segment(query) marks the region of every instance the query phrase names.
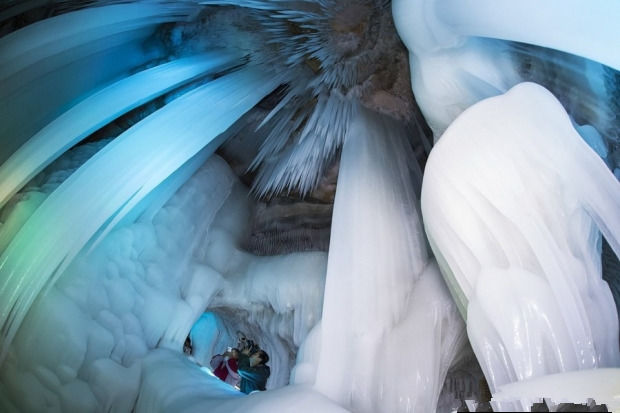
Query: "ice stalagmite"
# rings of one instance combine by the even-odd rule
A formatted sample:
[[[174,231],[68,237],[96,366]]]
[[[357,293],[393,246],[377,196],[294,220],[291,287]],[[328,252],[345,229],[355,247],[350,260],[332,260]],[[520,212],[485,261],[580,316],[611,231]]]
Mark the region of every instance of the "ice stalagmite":
[[[417,210],[416,185],[418,177],[411,166],[414,161],[403,130],[398,124],[376,114],[360,109],[346,135],[341,162],[333,217],[321,332],[321,350],[315,387],[344,407],[360,412],[389,411],[434,411],[446,371],[464,334],[464,326],[435,265],[430,263]]]
[[[503,384],[573,370],[620,366],[618,346],[618,319],[610,289],[601,277],[600,230],[616,254],[620,255],[620,184],[597,155],[580,137],[562,106],[547,90],[533,83],[522,83],[503,95],[485,100],[469,108],[452,124],[432,151],[426,167],[422,195],[422,211],[429,240],[444,275],[463,314],[467,316],[467,330],[473,348],[493,391]]]
[[[0,257],[0,295],[8,298],[0,304],[0,323],[2,327],[1,352],[5,353],[22,320],[36,296],[64,270],[75,256],[97,232],[101,238],[149,194],[183,165],[197,156],[204,161],[221,143],[216,138],[278,85],[280,79],[255,68],[247,68],[241,71],[222,77],[184,95],[129,129],[89,160],[49,196],[24,225]],[[196,169],[202,162],[196,161]]]

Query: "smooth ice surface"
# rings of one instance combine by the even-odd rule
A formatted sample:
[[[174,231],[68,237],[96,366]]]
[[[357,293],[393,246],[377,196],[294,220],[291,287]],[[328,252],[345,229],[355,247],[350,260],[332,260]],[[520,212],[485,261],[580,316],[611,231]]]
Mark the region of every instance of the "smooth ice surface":
[[[498,5],[479,2],[465,5],[453,0],[396,0],[391,3],[395,24],[401,38],[410,52],[409,58],[412,90],[423,114],[437,140],[454,119],[466,108],[483,99],[501,94],[520,82],[533,81],[543,84],[559,97],[571,115],[578,115],[582,124],[584,117],[602,133],[609,128],[610,139],[617,140],[614,75],[610,68],[620,69],[620,57],[615,44],[620,35],[620,30],[614,22],[620,18],[620,6],[613,0],[601,1],[591,5],[582,4],[578,1],[568,3],[555,0],[542,4],[532,1]],[[608,65],[604,67],[593,61]],[[590,102],[589,95],[595,95]]]
[[[0,304],[0,323],[2,327],[2,344],[0,359],[5,355],[8,346],[34,299],[46,286],[52,284],[77,254],[96,233],[100,231],[99,238],[116,225],[153,190],[193,157],[204,160],[220,145],[215,139],[278,85],[278,78],[254,68],[249,68],[227,75],[191,91],[170,103],[126,131],[89,160],[48,197],[24,225],[0,257],[0,294],[7,299]],[[204,106],[205,101],[211,102],[211,106]],[[59,244],[58,239],[67,240]]]
[[[577,1],[551,0],[542,4],[534,0],[528,0],[515,3],[506,3],[499,6],[494,2],[485,0],[471,2],[466,5],[456,0],[395,0],[393,4],[394,16],[399,33],[410,50],[417,52],[431,52],[443,48],[451,48],[462,42],[467,37],[474,36],[515,41],[552,48],[601,62],[620,71],[620,55],[617,51],[617,40],[620,36],[620,30],[616,23],[620,16],[620,6],[615,0],[603,0],[590,4]]]
[[[123,79],[92,94],[64,113],[32,137],[4,163],[0,167],[0,207],[32,177],[69,148],[95,131],[124,113],[172,89],[201,75],[234,65],[234,56],[222,52],[180,59],[148,69]]]
[[[464,334],[464,326],[438,272],[429,262],[417,209],[415,190],[417,179],[411,163],[413,159],[403,129],[391,120],[360,109],[347,134],[341,160],[333,217],[321,331],[321,349],[314,387],[343,406],[358,412],[391,411],[433,411],[448,367]]]
[[[181,355],[164,350],[155,350],[145,360],[140,395],[136,407],[136,412],[164,412],[177,411],[190,412],[241,413],[250,411],[255,413],[282,412],[311,412],[340,413],[346,411],[309,386],[290,386],[267,392],[261,392],[247,396],[235,390],[198,366],[190,362]]]
[[[493,400],[499,402],[508,402],[516,400],[522,401],[523,405],[529,406],[543,398],[549,398],[553,404],[567,403],[584,404],[590,399],[594,399],[597,405],[606,404],[608,411],[620,412],[620,368],[600,368],[598,369],[584,370],[543,376],[527,380],[504,385],[493,395]]]
[[[618,346],[618,319],[609,287],[601,278],[599,229],[618,256],[620,249],[620,184],[602,161],[575,130],[562,106],[547,90],[533,83],[517,85],[504,95],[482,101],[468,109],[454,122],[435,146],[427,162],[422,193],[422,211],[429,241],[455,299],[467,321],[470,341],[492,390],[507,383],[553,373],[620,365]]]

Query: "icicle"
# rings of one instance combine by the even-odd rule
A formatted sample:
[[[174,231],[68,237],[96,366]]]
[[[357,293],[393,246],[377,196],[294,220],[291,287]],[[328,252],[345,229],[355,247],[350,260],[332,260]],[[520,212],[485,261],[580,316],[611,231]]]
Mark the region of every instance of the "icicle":
[[[92,54],[92,44],[99,40],[110,38],[115,35],[166,22],[183,19],[197,7],[186,2],[176,6],[170,3],[145,2],[92,8],[60,15],[25,27],[0,39],[0,81],[4,83],[11,78],[11,82],[8,89],[3,87],[2,96],[16,89],[19,85],[26,84],[42,74],[56,69],[66,63],[65,59],[48,60],[52,57],[71,51],[73,60]],[[19,74],[27,68],[34,68],[24,74]],[[17,75],[18,82],[15,84],[16,79],[11,77]]]
[[[124,113],[172,89],[201,75],[227,67],[232,67],[236,63],[235,56],[220,52],[202,56],[182,59],[155,67],[126,78],[91,95],[57,118],[31,138],[0,167],[0,207],[32,177],[65,151],[93,132]]]
[[[225,5],[232,6],[243,7],[261,10],[274,10],[278,9],[277,0],[272,2],[265,1],[261,0],[202,0],[198,3],[205,5]]]
[[[560,50],[597,61],[620,71],[620,56],[617,52],[616,42],[620,33],[616,23],[620,15],[620,6],[615,0],[604,0],[591,5],[576,1],[568,2],[559,0],[549,1],[542,5],[534,0],[529,0],[516,3],[504,4],[499,8],[493,3],[482,0],[465,5],[455,0],[425,0],[413,1],[395,0],[392,5],[396,25],[403,40],[411,51],[418,53],[453,47],[463,43],[465,37],[473,36],[516,41]],[[532,18],[532,10],[535,10],[536,18]]]
[[[295,104],[292,109],[282,110],[277,107],[273,111],[279,110],[271,122],[267,122],[264,127],[272,127],[270,134],[267,136],[250,168],[253,169],[262,164],[251,189],[260,196],[265,196],[270,193],[278,193],[288,188],[297,190],[303,195],[310,193],[317,185],[329,164],[342,144],[353,111],[353,102],[337,93],[319,95],[316,105],[312,108],[303,107],[299,110]],[[305,124],[300,132],[296,132],[304,120]]]

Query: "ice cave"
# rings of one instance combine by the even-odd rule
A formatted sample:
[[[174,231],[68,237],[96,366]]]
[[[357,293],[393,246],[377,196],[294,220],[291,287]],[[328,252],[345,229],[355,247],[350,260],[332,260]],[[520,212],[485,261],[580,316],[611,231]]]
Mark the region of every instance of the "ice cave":
[[[4,0],[0,5],[0,412],[353,412],[558,411],[571,408],[620,410],[620,4],[618,0],[489,1],[415,0]],[[242,336],[254,339],[269,355],[267,389],[245,395],[212,373],[211,358],[237,344]]]

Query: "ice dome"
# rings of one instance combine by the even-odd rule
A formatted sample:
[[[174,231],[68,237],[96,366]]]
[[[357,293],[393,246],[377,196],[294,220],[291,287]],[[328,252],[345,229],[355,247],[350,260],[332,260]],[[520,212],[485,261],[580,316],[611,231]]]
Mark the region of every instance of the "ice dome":
[[[0,8],[0,412],[274,412],[390,412],[527,411],[543,399],[552,410],[559,403],[597,403],[620,410],[620,73],[620,4],[615,1],[463,2],[448,0],[6,0]],[[212,375],[210,358],[237,344],[240,335],[254,339],[270,355],[267,390],[245,395]],[[191,357],[182,351],[189,337]]]

